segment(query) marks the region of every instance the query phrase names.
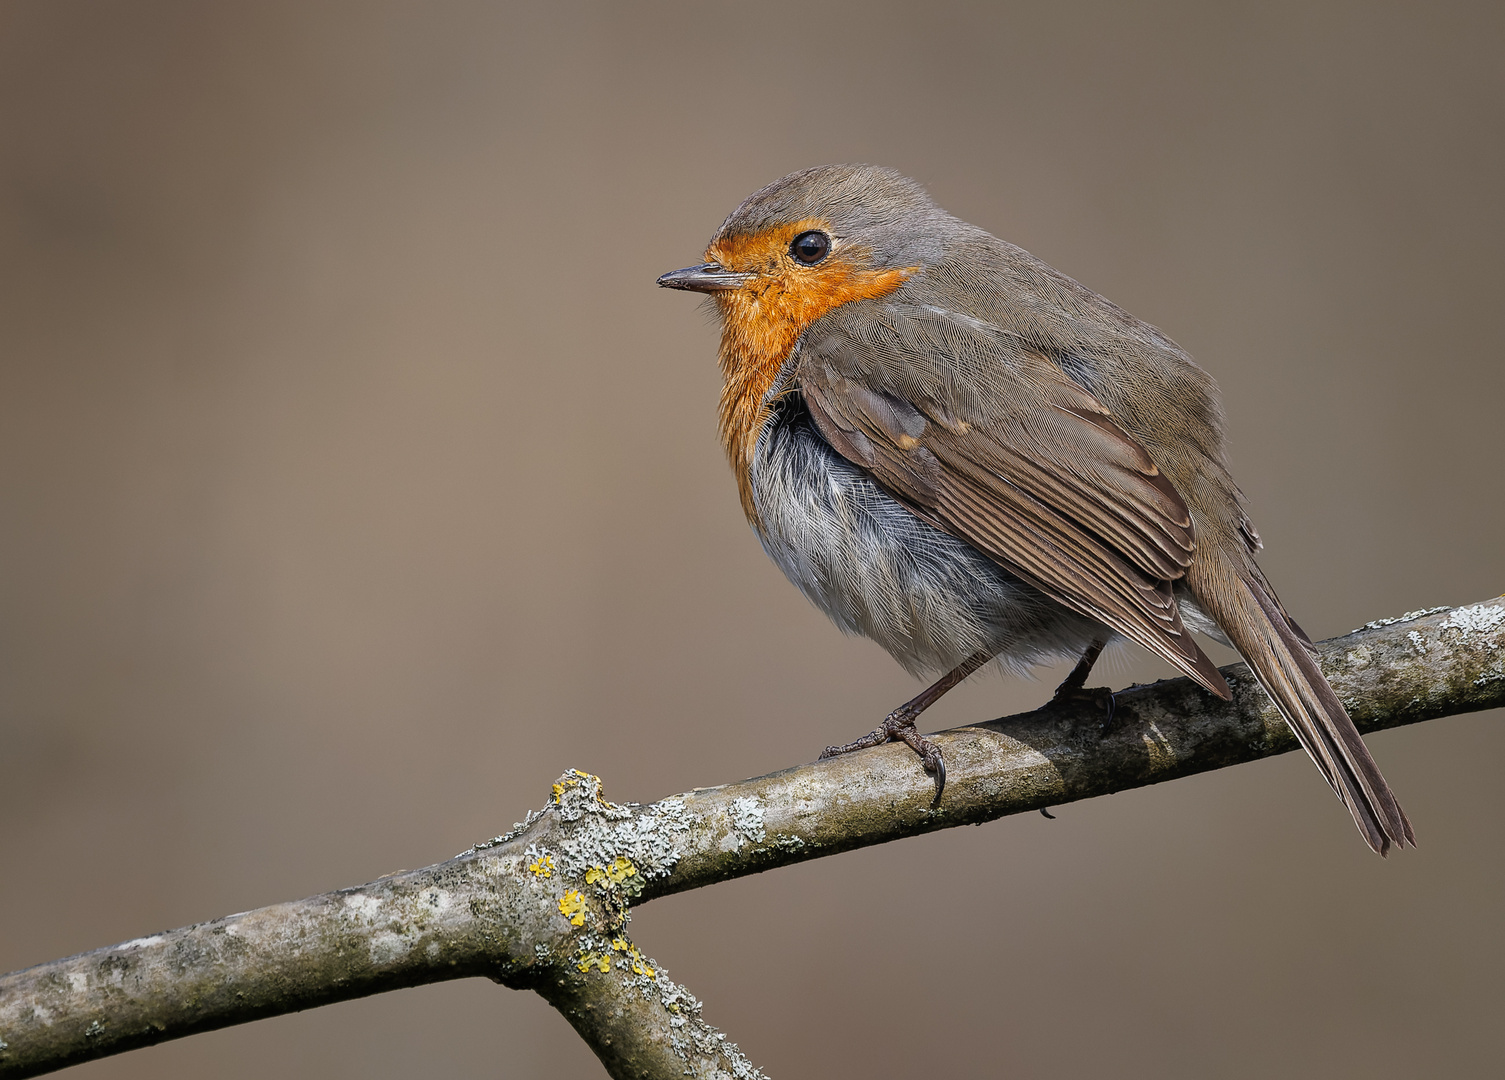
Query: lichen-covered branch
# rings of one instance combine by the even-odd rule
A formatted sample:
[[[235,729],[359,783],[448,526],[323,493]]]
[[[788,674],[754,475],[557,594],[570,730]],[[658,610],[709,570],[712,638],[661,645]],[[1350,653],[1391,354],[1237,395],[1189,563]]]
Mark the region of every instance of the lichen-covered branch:
[[[598,778],[571,770],[555,784],[549,805],[513,831],[435,866],[385,877],[366,885],[165,932],[0,977],[0,1077],[29,1076],[171,1038],[397,988],[470,976],[486,976],[511,987],[534,989],[560,1010],[616,1077],[750,1079],[761,1076],[727,1039],[700,1019],[700,1003],[632,944],[625,931],[630,906],[648,877],[667,874],[688,824],[682,805],[670,799],[650,807],[619,807],[604,800]]]
[[[1222,669],[1235,693],[1231,703],[1214,699],[1182,678],[1119,693],[1117,728],[1105,737],[1088,707],[1056,707],[939,734],[950,775],[944,800],[931,810],[932,784],[903,746],[882,747],[718,788],[701,789],[643,806],[607,802],[595,777],[571,770],[555,784],[550,804],[513,830],[437,866],[380,879],[371,884],[155,935],[0,977],[0,1077],[28,1076],[183,1035],[411,985],[477,975],[540,993],[567,1017],[615,1077],[758,1077],[739,1050],[700,1018],[700,1004],[632,943],[625,930],[631,907],[660,896],[844,850],[1172,779],[1295,749],[1295,739],[1242,664]],[[1505,598],[1382,621],[1320,645],[1324,669],[1363,732],[1505,704],[1505,602]]]

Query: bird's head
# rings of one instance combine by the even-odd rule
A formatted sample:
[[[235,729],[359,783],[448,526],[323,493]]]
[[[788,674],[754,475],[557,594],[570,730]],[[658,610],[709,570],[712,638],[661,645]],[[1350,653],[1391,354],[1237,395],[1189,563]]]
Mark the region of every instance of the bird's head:
[[[706,248],[704,263],[660,276],[659,286],[705,293],[714,300],[722,321],[720,361],[724,378],[720,415],[722,439],[737,476],[744,510],[753,522],[757,514],[749,476],[757,437],[771,417],[771,401],[795,386],[779,379],[800,337],[811,324],[842,304],[888,296],[925,267],[941,260],[948,237],[960,223],[936,207],[918,184],[891,170],[867,165],[832,165],[791,174],[748,197],[727,219]]]
[[[667,273],[658,279],[659,286],[705,293],[714,298],[724,325],[723,363],[751,363],[784,358],[806,327],[842,303],[888,295],[923,266],[942,257],[947,226],[956,220],[937,208],[918,184],[889,169],[865,165],[829,165],[792,173],[748,197],[727,219],[707,247],[703,264]]]

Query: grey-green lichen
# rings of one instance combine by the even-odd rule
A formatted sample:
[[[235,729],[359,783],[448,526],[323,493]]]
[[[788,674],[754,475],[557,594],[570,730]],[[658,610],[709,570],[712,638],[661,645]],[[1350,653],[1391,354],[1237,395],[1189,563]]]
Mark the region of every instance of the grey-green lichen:
[[[1500,629],[1505,623],[1505,604],[1478,604],[1470,606],[1454,609],[1441,624],[1442,630],[1455,629],[1474,634],[1490,634]],[[1494,642],[1485,640],[1486,647],[1493,649],[1498,648]]]
[[[667,875],[681,856],[684,839],[690,828],[681,800],[671,798],[643,807],[634,804],[619,806],[604,798],[599,777],[571,769],[553,787],[553,802],[561,821],[573,824],[558,840],[558,856],[561,869],[568,876],[583,875],[593,867],[605,870],[621,858],[631,861],[634,876],[640,875],[644,881]]]
[[[697,1057],[719,1058],[728,1074],[738,1080],[765,1080],[765,1076],[748,1061],[735,1043],[730,1042],[724,1034],[704,1021],[701,1016],[702,1004],[684,987],[665,978],[666,974],[661,968],[652,988],[660,1005],[670,1017],[672,1033],[670,1041],[675,1053],[688,1065]],[[645,993],[649,988],[640,987]]]
[[[584,949],[575,966],[582,974],[606,979],[596,985],[609,991],[619,1006],[633,1007],[640,1016],[645,1013],[664,1025],[664,1043],[680,1064],[682,1075],[702,1077],[733,1077],[739,1080],[764,1080],[764,1076],[725,1035],[702,1019],[702,1004],[685,987],[672,981],[663,967],[641,953],[625,936],[618,935],[608,940],[594,935],[582,937]]]
[[[762,802],[757,796],[744,796],[731,800],[729,814],[731,830],[727,837],[733,850],[739,849],[745,844],[758,844],[767,840]]]
[[[1401,623],[1413,621],[1420,618],[1449,610],[1447,606],[1443,605],[1404,613],[1399,616],[1374,620],[1352,632],[1356,633],[1362,630],[1373,630]]]
[[[701,1004],[630,940],[625,930],[630,904],[640,896],[645,882],[669,874],[689,837],[691,825],[683,799],[673,798],[648,806],[614,804],[605,796],[598,776],[572,769],[553,785],[549,808],[526,821],[507,844],[522,844],[521,868],[533,883],[554,889],[553,925],[562,936],[547,953],[535,948],[535,957],[556,974],[534,973],[530,982],[568,1018],[614,1075],[689,1076],[753,1080],[762,1076],[731,1041],[701,1018]],[[472,850],[483,858],[498,849],[489,844]]]

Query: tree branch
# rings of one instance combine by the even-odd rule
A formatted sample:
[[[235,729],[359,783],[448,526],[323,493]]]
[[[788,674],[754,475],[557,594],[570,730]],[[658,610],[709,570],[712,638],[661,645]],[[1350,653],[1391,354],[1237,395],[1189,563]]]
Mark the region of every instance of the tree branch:
[[[931,811],[932,784],[905,746],[888,746],[642,805],[609,803],[596,777],[571,770],[555,784],[549,805],[506,834],[439,865],[293,903],[277,905],[143,938],[0,977],[0,1077],[29,1076],[184,1035],[412,985],[479,975],[540,993],[569,1019],[615,1077],[755,1077],[760,1075],[725,1038],[701,1020],[699,1002],[638,951],[624,932],[630,908],[660,896],[862,846],[1137,787],[1290,751],[1296,740],[1242,663],[1222,669],[1235,696],[1223,703],[1181,678],[1118,694],[1119,727],[1106,737],[1088,707],[1053,707],[937,735],[949,765],[946,797]],[[1505,705],[1505,603],[1502,599],[1386,619],[1320,645],[1323,668],[1362,732]]]

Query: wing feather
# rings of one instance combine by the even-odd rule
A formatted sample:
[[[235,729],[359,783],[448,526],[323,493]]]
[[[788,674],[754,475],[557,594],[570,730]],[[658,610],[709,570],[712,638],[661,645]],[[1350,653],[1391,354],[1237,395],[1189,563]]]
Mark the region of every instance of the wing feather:
[[[1144,448],[1116,423],[1107,409],[1047,358],[927,308],[918,316],[926,342],[924,367],[889,337],[910,320],[879,319],[810,336],[803,345],[796,377],[816,425],[836,451],[863,468],[917,515],[968,542],[1058,601],[1115,629],[1174,664],[1214,693],[1227,697],[1227,684],[1181,623],[1171,584],[1185,575],[1195,549],[1194,527],[1187,506]],[[967,368],[970,402],[958,409],[962,395],[938,393],[955,372]]]

